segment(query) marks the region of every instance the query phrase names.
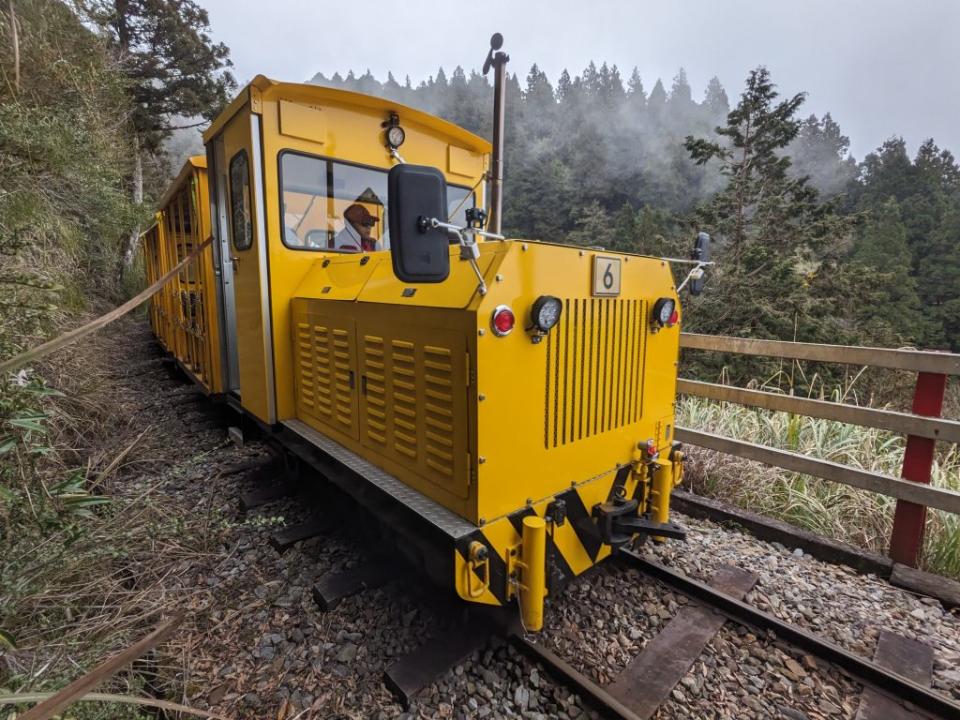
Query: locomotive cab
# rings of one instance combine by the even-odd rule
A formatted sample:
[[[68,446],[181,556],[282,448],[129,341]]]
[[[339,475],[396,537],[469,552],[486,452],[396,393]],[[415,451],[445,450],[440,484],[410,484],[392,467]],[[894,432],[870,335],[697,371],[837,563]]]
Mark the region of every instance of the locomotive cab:
[[[660,540],[684,535],[669,519],[669,494],[680,478],[683,459],[673,439],[681,309],[668,260],[541,241],[504,239],[499,231],[498,158],[489,142],[445,121],[388,100],[318,86],[279,83],[260,76],[249,85],[204,134],[216,282],[205,290],[217,299],[215,385],[233,405],[372,512],[396,540],[391,546],[466,601],[506,606],[518,598],[526,628],[541,628],[544,599],[639,535]]]

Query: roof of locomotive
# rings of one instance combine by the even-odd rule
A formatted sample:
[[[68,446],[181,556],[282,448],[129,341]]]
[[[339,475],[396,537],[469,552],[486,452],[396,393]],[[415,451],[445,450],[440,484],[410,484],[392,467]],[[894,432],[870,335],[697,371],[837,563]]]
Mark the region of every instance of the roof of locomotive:
[[[262,93],[281,94],[287,93],[320,105],[326,101],[378,110],[385,114],[393,112],[405,119],[425,126],[450,138],[470,150],[480,153],[490,153],[493,147],[487,140],[439,117],[385,98],[307,83],[290,83],[273,80],[259,74],[243,89],[231,103],[213,122],[202,135],[205,143],[217,135],[230,118],[246,103],[252,88]]]

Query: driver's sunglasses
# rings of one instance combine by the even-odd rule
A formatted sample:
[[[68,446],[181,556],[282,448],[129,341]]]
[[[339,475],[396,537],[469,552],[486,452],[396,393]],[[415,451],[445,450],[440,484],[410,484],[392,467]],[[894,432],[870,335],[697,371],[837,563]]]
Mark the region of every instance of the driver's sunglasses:
[[[376,223],[376,220],[370,219],[362,221],[361,225],[365,227],[374,227]]]

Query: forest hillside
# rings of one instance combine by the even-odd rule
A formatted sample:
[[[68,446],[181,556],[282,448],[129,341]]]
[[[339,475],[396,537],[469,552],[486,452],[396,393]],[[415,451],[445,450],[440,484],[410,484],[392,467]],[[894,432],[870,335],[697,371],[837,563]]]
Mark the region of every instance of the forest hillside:
[[[960,167],[952,153],[929,139],[911,156],[903,139],[894,136],[859,162],[849,154],[849,140],[828,112],[822,118],[804,113],[804,94],[782,98],[771,75],[762,67],[750,73],[743,86],[727,91],[715,77],[700,92],[691,87],[682,67],[667,85],[658,78],[647,88],[637,67],[626,74],[603,62],[592,62],[577,76],[565,71],[553,83],[535,63],[522,78],[508,75],[505,177],[505,230],[512,235],[661,255],[686,255],[696,228],[713,234],[718,265],[705,295],[685,315],[689,330],[742,336],[960,350]],[[458,67],[415,84],[407,77],[401,85],[391,73],[382,83],[370,73],[317,73],[310,82],[384,96],[440,115],[488,138],[491,132],[492,87],[484,75]]]

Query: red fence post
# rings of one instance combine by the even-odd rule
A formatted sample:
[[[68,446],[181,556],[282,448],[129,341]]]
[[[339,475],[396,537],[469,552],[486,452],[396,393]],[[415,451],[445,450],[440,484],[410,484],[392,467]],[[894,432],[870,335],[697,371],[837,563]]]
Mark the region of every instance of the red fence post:
[[[916,568],[922,548],[927,507],[903,500],[897,500],[890,546],[890,557],[896,562]],[[929,484],[934,457],[935,439],[909,435],[907,439],[901,475],[903,479]],[[942,411],[947,379],[945,374],[918,372],[912,411],[916,415],[939,417]]]

